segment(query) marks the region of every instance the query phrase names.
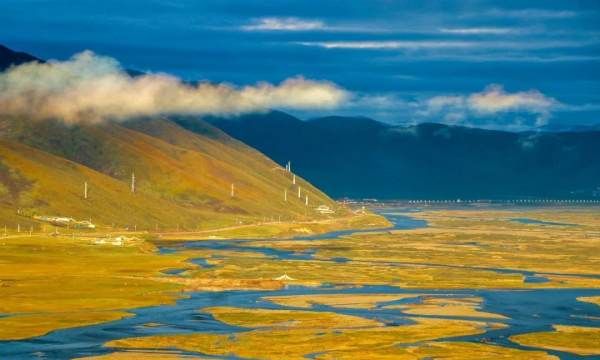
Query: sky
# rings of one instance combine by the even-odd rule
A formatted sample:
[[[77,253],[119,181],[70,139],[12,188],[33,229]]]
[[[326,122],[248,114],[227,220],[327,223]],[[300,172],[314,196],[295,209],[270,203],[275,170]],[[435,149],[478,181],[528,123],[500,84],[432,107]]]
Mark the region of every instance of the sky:
[[[321,82],[329,82],[350,94],[334,108],[299,109],[280,107],[303,118],[337,114],[368,117],[395,124],[433,122],[516,131],[552,126],[600,125],[600,1],[527,1],[523,0],[463,1],[322,0],[316,1],[178,0],[1,0],[0,5],[0,44],[44,58],[66,60],[85,50],[118,60],[122,67],[152,73],[165,72],[189,81],[205,81],[243,86],[266,82],[277,84],[299,76]]]

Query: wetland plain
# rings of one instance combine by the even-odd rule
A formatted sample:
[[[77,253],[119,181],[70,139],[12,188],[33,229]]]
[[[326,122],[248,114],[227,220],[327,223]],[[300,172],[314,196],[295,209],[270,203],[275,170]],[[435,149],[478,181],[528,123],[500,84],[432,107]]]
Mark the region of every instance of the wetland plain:
[[[141,237],[121,247],[93,244],[89,239],[70,237],[15,237],[2,239],[1,274],[15,274],[2,277],[0,291],[0,352],[9,359],[49,358],[112,359],[336,359],[357,358],[382,359],[585,359],[600,355],[600,254],[600,210],[592,207],[436,208],[379,207],[375,210],[393,225],[360,230],[291,237],[205,237],[193,240],[187,235],[179,242],[174,235]]]

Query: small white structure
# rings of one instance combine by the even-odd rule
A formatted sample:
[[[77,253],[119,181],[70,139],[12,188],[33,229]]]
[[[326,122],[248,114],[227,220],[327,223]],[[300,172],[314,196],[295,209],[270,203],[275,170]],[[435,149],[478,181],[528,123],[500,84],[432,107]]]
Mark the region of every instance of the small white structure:
[[[284,274],[280,276],[275,278],[274,280],[285,281],[294,281],[295,279],[289,276],[285,273]]]
[[[135,174],[132,170],[131,178],[131,182],[130,187],[131,193],[135,193],[136,189],[136,179]]]
[[[366,210],[365,206],[363,206],[359,209],[356,209],[352,211],[356,214],[365,214],[367,213]]]
[[[123,246],[124,242],[125,244],[126,238],[123,236],[118,236],[111,240],[111,245],[118,246]]]
[[[42,221],[47,222],[53,225],[66,227],[76,223],[76,220],[72,218],[68,217],[52,216],[39,215],[36,215],[32,217],[34,218],[34,219]]]
[[[315,211],[320,213],[321,214],[332,214],[336,212],[329,207],[329,206],[322,204],[323,205],[319,205],[315,210]]]
[[[114,238],[109,237],[107,238],[98,238],[94,240],[93,239],[93,244],[98,245],[106,245],[119,246],[123,246],[128,242],[130,242],[136,239],[135,237],[131,238],[130,238],[123,236],[118,236]]]
[[[85,220],[83,221],[79,221],[74,223],[73,226],[74,228],[83,229],[95,229],[96,227],[94,224],[89,221]]]

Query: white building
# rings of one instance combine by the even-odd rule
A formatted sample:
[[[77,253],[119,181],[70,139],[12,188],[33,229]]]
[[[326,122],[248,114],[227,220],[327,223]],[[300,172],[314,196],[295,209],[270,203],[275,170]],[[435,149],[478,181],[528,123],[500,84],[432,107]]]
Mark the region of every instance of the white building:
[[[329,206],[325,205],[320,205],[314,210],[322,214],[331,214],[335,213]]]

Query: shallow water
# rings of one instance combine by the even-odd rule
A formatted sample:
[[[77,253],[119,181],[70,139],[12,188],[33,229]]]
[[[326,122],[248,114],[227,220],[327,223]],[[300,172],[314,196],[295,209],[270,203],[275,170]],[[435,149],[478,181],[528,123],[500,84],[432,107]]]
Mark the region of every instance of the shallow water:
[[[482,311],[500,314],[510,318],[504,321],[509,326],[505,329],[493,330],[481,335],[461,337],[450,340],[483,341],[521,349],[525,348],[509,341],[508,337],[515,334],[549,330],[553,324],[588,326],[598,326],[598,321],[593,319],[600,316],[600,306],[576,301],[577,296],[600,296],[600,290],[559,289],[529,290],[443,290],[437,291],[413,289],[408,290],[386,286],[371,286],[341,289],[335,286],[309,287],[290,286],[285,289],[274,291],[233,291],[188,293],[188,298],[179,300],[176,304],[133,309],[134,317],[96,325],[56,331],[44,336],[20,341],[0,342],[0,354],[3,359],[69,359],[75,357],[104,354],[112,351],[101,346],[108,341],[122,338],[151,335],[200,332],[219,333],[230,333],[246,330],[216,320],[209,314],[199,310],[206,307],[223,306],[278,309],[286,308],[261,299],[266,296],[332,293],[386,293],[391,294],[412,293],[445,295],[457,297],[476,296],[484,299]],[[225,241],[201,241],[167,245],[161,248],[161,253],[169,253],[192,248],[217,249],[255,252],[282,259],[311,259],[314,253],[309,251],[300,253],[272,248],[256,247],[248,245],[252,240],[229,240]],[[329,311],[375,319],[392,326],[410,323],[409,318],[398,310],[382,308],[387,305],[419,301],[413,298],[382,304],[374,309],[343,309],[321,305],[314,307],[314,311]],[[394,229],[408,229],[426,226],[426,221],[409,218],[407,209],[384,209],[380,211],[394,223]],[[317,236],[297,238],[302,240],[335,239],[353,232],[341,231]],[[545,281],[543,275],[518,270],[494,269],[500,272],[514,272],[522,274],[531,281]],[[565,359],[590,359],[566,353],[548,351]],[[210,266],[205,259],[194,259],[195,263],[201,266]],[[176,274],[180,269],[170,269],[165,273]],[[217,359],[235,359],[235,357],[213,357]],[[342,262],[346,259],[335,259]]]
[[[552,222],[544,221],[535,219],[525,218],[514,218],[510,221],[517,222],[523,224],[537,225],[556,226],[577,226],[577,224],[566,223]]]

